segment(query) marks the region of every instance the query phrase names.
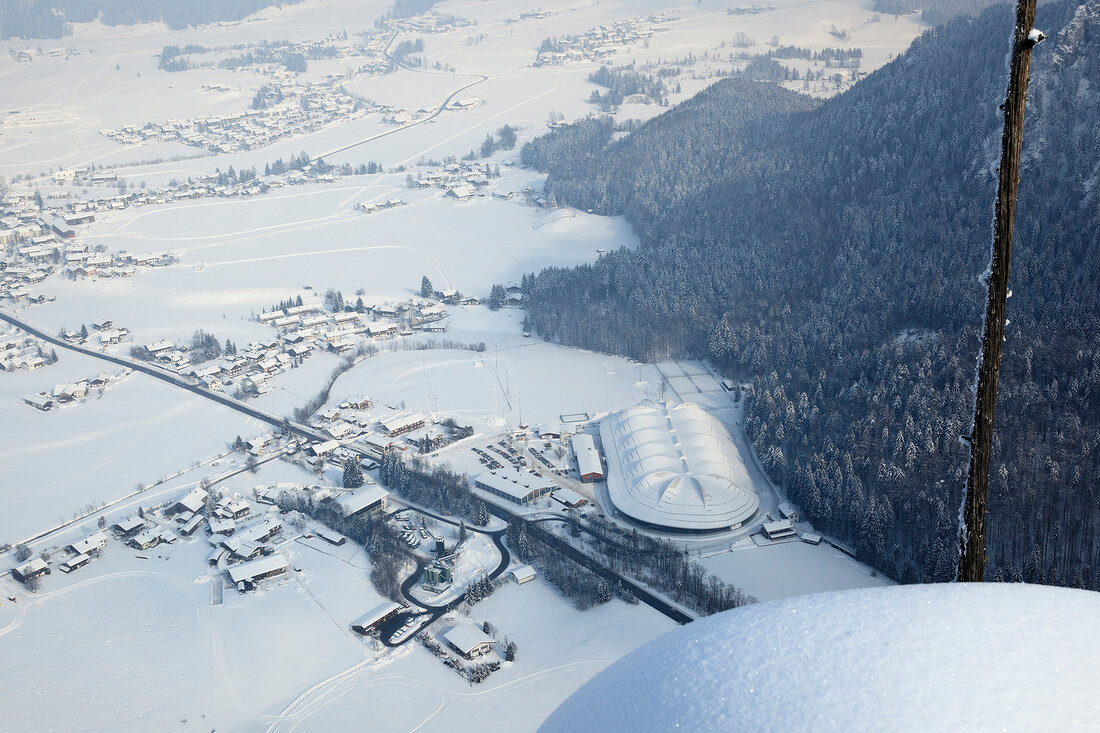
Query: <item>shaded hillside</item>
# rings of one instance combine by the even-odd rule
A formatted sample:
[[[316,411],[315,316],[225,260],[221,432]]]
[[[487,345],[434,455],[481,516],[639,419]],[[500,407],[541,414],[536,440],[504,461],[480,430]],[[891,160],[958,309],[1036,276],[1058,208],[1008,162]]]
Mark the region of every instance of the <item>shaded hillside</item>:
[[[645,359],[690,355],[707,357],[731,376],[753,379],[755,392],[746,426],[770,472],[821,526],[856,545],[861,556],[900,580],[948,579],[956,561],[954,530],[966,456],[957,439],[969,422],[973,371],[983,293],[976,279],[988,262],[991,218],[1012,11],[1001,5],[974,19],[958,19],[923,36],[902,56],[837,98],[782,115],[768,104],[780,96],[730,79],[602,150],[588,149],[551,169],[546,191],[558,201],[604,213],[625,213],[643,237],[639,250],[613,252],[590,267],[548,270],[526,281],[529,325],[553,340]],[[1100,451],[1100,209],[1096,189],[1100,164],[1100,96],[1089,80],[1100,79],[1100,5],[1063,2],[1043,6],[1038,23],[1051,37],[1034,56],[1014,259],[990,507],[990,574],[1097,588]],[[536,160],[541,142],[535,142],[524,160]]]

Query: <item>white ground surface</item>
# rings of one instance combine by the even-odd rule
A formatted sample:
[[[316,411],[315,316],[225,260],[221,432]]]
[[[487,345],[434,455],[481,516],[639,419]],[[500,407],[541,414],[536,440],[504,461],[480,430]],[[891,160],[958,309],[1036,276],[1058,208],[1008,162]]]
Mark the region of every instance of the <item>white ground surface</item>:
[[[757,547],[753,546],[706,556],[698,562],[708,572],[736,585],[760,601],[766,601],[817,592],[889,585],[891,581],[875,575],[869,567],[824,544],[815,546],[799,541]]]
[[[1100,612],[1100,594],[1070,589],[1012,584],[955,584],[899,587],[812,595],[729,611],[692,624],[639,649],[596,678],[562,706],[543,727],[543,731],[607,730],[688,730],[771,729],[779,716],[791,730],[867,731],[1093,729],[1100,725],[1100,707],[1092,672],[1100,641],[1094,620]]]
[[[367,579],[368,558],[359,550],[295,541],[285,550],[301,573],[266,583],[262,592],[242,598],[229,588],[223,605],[212,605],[204,539],[197,537],[142,560],[114,542],[97,562],[68,576],[55,571],[35,596],[0,576],[0,657],[14,674],[0,692],[6,727],[16,730],[211,728],[224,730],[373,728],[379,730],[483,730],[487,720],[530,731],[596,671],[673,626],[646,607],[614,603],[580,614],[542,582],[505,587],[473,610],[519,644],[519,660],[473,688],[416,645],[385,658],[346,630],[348,623],[380,600]],[[457,73],[398,72],[349,82],[349,89],[386,104],[432,108],[458,88],[487,77],[462,93],[484,103],[335,153],[389,129],[375,117],[341,123],[249,153],[215,157],[176,143],[123,146],[99,134],[101,128],[243,111],[263,79],[254,73],[208,70],[171,74],[156,70],[157,54],[165,44],[220,45],[278,39],[314,39],[370,26],[389,3],[373,0],[310,0],[242,23],[176,32],[154,25],[125,28],[78,26],[72,39],[9,41],[11,49],[76,48],[73,58],[38,56],[25,65],[0,56],[0,177],[34,176],[77,165],[109,166],[131,184],[163,185],[174,178],[265,163],[306,150],[336,163],[377,161],[388,168],[464,154],[505,123],[518,128],[520,143],[542,133],[552,114],[569,120],[589,114],[593,61],[531,69],[539,42],[668,9],[678,18],[644,44],[625,46],[603,64],[615,65],[718,53],[736,31],[755,37],[759,52],[767,39],[816,48],[844,45],[828,33],[831,25],[849,31],[868,71],[904,49],[921,28],[912,16],[869,24],[871,0],[775,0],[776,11],[731,17],[727,2],[446,0],[436,9],[477,20],[477,26],[424,37],[426,61],[452,65]],[[541,268],[593,261],[598,251],[637,244],[623,220],[529,207],[522,198],[446,201],[439,190],[410,191],[402,171],[277,190],[256,199],[191,201],[101,214],[77,239],[113,251],[174,252],[181,263],[121,280],[71,281],[54,276],[35,288],[57,301],[12,312],[50,331],[106,319],[133,330],[135,343],[187,339],[199,327],[241,344],[275,333],[250,316],[309,285],[375,301],[407,299],[427,274],[436,286],[480,295]],[[111,521],[240,467],[220,455],[236,435],[253,436],[270,429],[234,412],[135,373],[79,404],[43,414],[20,402],[23,395],[116,368],[59,350],[59,363],[32,373],[0,374],[0,543],[36,536],[92,504],[109,503]],[[379,403],[465,419],[487,435],[513,425],[556,421],[563,412],[606,412],[660,396],[661,375],[669,370],[524,339],[520,312],[452,307],[445,339],[486,343],[486,352],[439,350],[382,354],[362,362],[335,383],[333,400],[366,393]],[[763,598],[862,583],[828,556],[786,558],[784,548],[763,548],[704,560],[715,572]],[[316,393],[336,358],[314,354],[302,367],[276,377],[257,405],[283,415]],[[255,483],[316,482],[317,476],[277,461],[225,483],[243,494]],[[518,157],[518,149],[493,156],[503,171],[488,190],[503,193],[541,188],[541,177],[503,164]],[[668,379],[669,388],[728,411],[716,390],[694,391],[687,373]],[[94,517],[33,544],[36,552],[69,542],[92,530]],[[353,206],[397,197],[408,205],[366,216]],[[703,65],[698,79],[685,74],[678,101],[711,82]],[[619,117],[647,118],[663,110],[657,105],[626,105]],[[553,12],[545,19],[505,23],[506,19],[537,8]],[[40,177],[32,183],[46,194],[57,189]],[[201,91],[209,83],[225,84],[228,92]],[[311,67],[314,81],[334,64]],[[139,483],[154,488],[127,500]]]

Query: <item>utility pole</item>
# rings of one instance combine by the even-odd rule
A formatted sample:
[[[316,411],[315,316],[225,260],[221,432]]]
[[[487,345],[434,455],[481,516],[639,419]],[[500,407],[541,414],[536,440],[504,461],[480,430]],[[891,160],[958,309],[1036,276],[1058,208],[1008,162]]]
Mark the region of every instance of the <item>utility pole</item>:
[[[987,282],[988,292],[975,389],[975,407],[971,433],[963,439],[970,447],[968,475],[963,499],[959,532],[960,554],[957,579],[964,582],[981,582],[984,577],[986,554],[985,524],[989,469],[996,399],[1004,336],[1014,218],[1017,195],[1027,89],[1032,48],[1046,37],[1034,28],[1037,0],[1018,0],[1013,34],[1010,76],[1003,110],[1004,116],[998,189],[994,220],[994,232],[989,269],[982,276]]]

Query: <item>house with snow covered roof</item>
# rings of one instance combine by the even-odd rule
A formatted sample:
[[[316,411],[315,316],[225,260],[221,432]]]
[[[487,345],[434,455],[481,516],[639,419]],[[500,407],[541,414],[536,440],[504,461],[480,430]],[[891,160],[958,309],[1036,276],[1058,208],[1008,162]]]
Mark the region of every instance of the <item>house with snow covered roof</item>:
[[[489,636],[479,627],[473,624],[466,623],[457,625],[443,634],[442,638],[449,646],[467,659],[472,659],[488,653],[495,642],[493,638]]]
[[[286,558],[280,554],[275,554],[232,566],[226,570],[233,583],[242,591],[250,590],[261,580],[281,574],[287,571],[288,565]]]
[[[199,513],[203,508],[208,495],[206,491],[201,488],[196,487],[167,510],[166,514],[170,515],[185,512],[189,512],[193,514]]]
[[[73,543],[66,548],[76,554],[88,554],[99,551],[105,547],[107,540],[106,535],[101,532],[97,532],[83,539]]]
[[[350,624],[351,628],[358,633],[365,635],[376,629],[378,625],[388,620],[396,615],[402,610],[402,606],[392,601],[388,601],[382,603]]]
[[[389,493],[379,485],[373,483],[369,483],[359,488],[342,495],[334,500],[335,505],[339,506],[345,517],[350,519],[354,517],[382,512],[386,509]]]

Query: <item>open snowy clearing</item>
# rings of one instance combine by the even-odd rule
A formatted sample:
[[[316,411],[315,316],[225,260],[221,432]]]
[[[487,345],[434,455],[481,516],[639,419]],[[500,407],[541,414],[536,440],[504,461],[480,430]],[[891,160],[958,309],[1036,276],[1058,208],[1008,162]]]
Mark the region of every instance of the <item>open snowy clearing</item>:
[[[894,583],[877,575],[867,566],[824,544],[815,546],[799,541],[794,541],[759,547],[739,548],[697,560],[707,572],[739,587],[762,602],[810,593],[889,585]]]
[[[114,380],[100,395],[93,388],[86,400],[44,413],[22,402],[23,395],[102,373],[118,374],[121,368],[63,350],[56,364],[33,371],[0,374],[0,463],[5,468],[1,492],[5,510],[0,515],[0,541],[14,543],[69,520],[87,505],[111,502],[135,492],[139,484],[147,486],[192,467],[196,463],[224,453],[237,435],[261,433],[262,423],[138,373]],[[220,469],[207,467],[199,475],[188,478],[195,483],[204,475],[217,474]]]

